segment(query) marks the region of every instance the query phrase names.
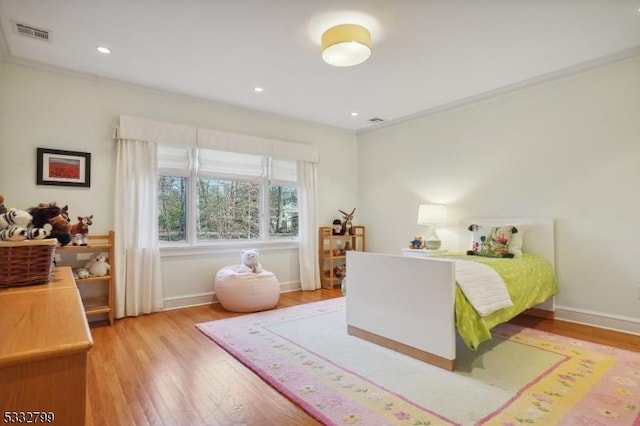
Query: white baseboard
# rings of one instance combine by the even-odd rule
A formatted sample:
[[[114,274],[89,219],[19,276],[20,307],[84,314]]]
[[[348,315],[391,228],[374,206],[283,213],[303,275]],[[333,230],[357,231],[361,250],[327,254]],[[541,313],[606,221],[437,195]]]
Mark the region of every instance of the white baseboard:
[[[280,283],[281,293],[285,293],[290,292],[297,291],[301,290],[301,283],[299,282],[290,282],[288,283]]]
[[[164,311],[169,310],[178,309],[203,305],[210,304],[214,301],[214,297],[215,297],[213,292],[206,292],[208,293],[185,295],[177,296],[166,298],[164,300]]]
[[[214,292],[208,292],[206,293],[194,294],[169,297],[164,299],[164,310],[170,310],[205,305],[213,303],[219,303]],[[280,283],[280,292],[283,293],[297,291],[301,289],[301,285],[300,282],[291,282],[287,283]]]
[[[577,323],[601,328],[616,331],[638,335],[640,335],[640,320],[635,318],[619,316],[592,311],[578,309],[556,305],[555,310],[555,318],[559,320]]]

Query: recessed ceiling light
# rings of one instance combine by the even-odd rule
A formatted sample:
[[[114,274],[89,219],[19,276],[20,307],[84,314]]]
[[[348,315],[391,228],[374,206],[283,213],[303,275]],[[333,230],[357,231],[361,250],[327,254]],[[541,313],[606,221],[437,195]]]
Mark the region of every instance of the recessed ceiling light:
[[[111,53],[111,49],[108,48],[103,46],[97,46],[96,49],[99,52],[103,54],[109,54]]]
[[[351,112],[350,114],[353,118],[354,117],[358,116],[358,112],[354,111],[355,112]]]
[[[255,86],[254,91],[260,93],[261,91],[262,93],[264,89],[261,87],[256,87]]]

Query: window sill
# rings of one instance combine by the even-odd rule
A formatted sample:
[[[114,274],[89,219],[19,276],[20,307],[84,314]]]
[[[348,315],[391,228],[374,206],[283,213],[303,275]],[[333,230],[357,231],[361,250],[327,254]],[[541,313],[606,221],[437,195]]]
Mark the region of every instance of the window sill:
[[[237,255],[243,250],[254,248],[264,252],[283,250],[296,250],[300,247],[297,240],[286,240],[282,241],[252,241],[216,243],[204,243],[191,245],[186,243],[166,244],[160,246],[160,257],[174,257],[199,255],[218,256]]]

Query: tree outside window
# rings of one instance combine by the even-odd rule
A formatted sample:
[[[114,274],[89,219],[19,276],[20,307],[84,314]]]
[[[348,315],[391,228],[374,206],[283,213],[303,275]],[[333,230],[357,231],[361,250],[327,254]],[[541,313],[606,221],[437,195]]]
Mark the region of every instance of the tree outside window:
[[[181,149],[191,152],[180,152],[178,148],[172,147],[164,151],[161,147],[158,154],[160,175],[158,179],[158,228],[160,242],[222,242],[226,241],[291,239],[298,237],[298,194],[295,178],[295,162],[279,160],[273,162],[271,158],[209,150],[198,150],[186,147]],[[190,226],[193,230],[194,237],[190,238]]]

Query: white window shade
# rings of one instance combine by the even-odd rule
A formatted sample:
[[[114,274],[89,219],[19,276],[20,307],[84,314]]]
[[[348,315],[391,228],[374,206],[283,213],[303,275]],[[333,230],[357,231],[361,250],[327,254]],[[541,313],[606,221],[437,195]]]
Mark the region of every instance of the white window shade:
[[[189,173],[191,163],[190,154],[190,148],[187,146],[175,146],[158,144],[157,147],[158,169],[162,171],[177,175],[188,175]]]
[[[296,161],[272,159],[271,164],[271,180],[281,182],[290,182],[295,183],[297,180],[297,165]]]
[[[198,149],[198,156],[199,162],[198,175],[201,176],[213,175],[244,176],[263,177],[265,175],[264,164],[264,156],[222,151],[206,149]]]

